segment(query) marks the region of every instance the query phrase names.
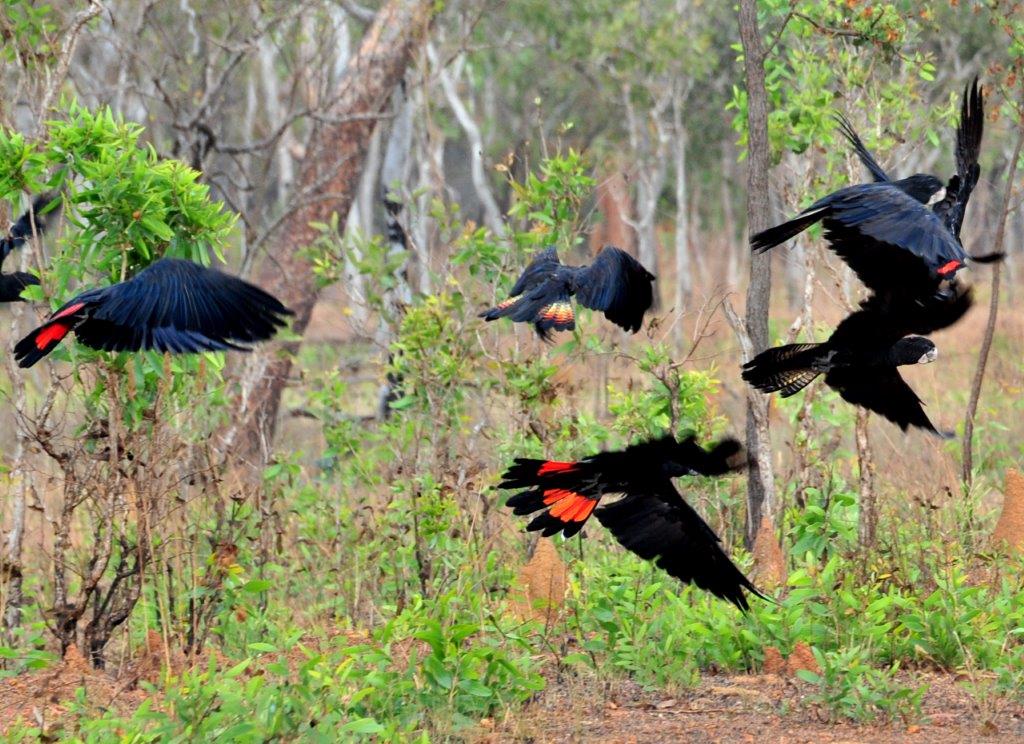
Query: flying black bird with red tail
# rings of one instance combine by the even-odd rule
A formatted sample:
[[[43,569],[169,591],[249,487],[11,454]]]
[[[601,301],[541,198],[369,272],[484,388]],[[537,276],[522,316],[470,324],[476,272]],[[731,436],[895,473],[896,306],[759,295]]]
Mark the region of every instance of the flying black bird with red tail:
[[[79,342],[97,350],[124,351],[153,350],[176,353],[227,350],[248,350],[244,345],[269,339],[285,324],[284,317],[293,314],[274,297],[261,289],[240,279],[189,261],[165,258],[155,262],[129,280],[111,286],[83,292],[52,313],[47,321],[18,342],[13,351],[20,367],[30,367],[48,354],[73,330]]]
[[[743,467],[743,448],[736,440],[724,439],[705,451],[692,436],[680,441],[669,435],[614,451],[599,453],[575,463],[518,458],[505,474],[500,489],[528,489],[508,499],[506,503],[519,516],[541,511],[526,528],[550,536],[560,532],[568,537],[579,532],[592,514],[623,546],[645,560],[653,560],[662,570],[686,583],[691,583],[747,611],[747,592],[764,597],[725,554],[715,533],[673,486],[672,478],[687,475],[720,476]],[[602,503],[602,498],[621,493],[619,500]]]
[[[874,412],[895,423],[904,431],[913,426],[947,439],[953,434],[938,430],[925,414],[920,400],[899,373],[898,366],[934,362],[938,352],[934,343],[922,335],[950,326],[962,318],[974,303],[970,288],[955,287],[952,298],[930,295],[923,298],[910,298],[896,294],[874,294],[861,303],[860,308],[843,320],[824,343],[786,345],[765,350],[743,366],[742,378],[764,393],[779,392],[784,398],[793,395],[823,373],[826,385],[834,389],[848,402]]]
[[[48,225],[48,215],[44,216],[42,212],[52,199],[52,195],[42,195],[35,199],[29,209],[12,224],[9,234],[0,240],[0,268],[11,252],[22,247],[33,234],[33,225],[37,233],[42,233]],[[0,302],[24,301],[20,294],[28,286],[39,285],[39,279],[31,273],[16,271],[9,273],[0,272]]]
[[[624,251],[613,246],[605,246],[590,266],[566,266],[561,263],[553,246],[536,255],[512,288],[510,298],[479,314],[489,322],[506,316],[515,322],[532,322],[538,335],[545,340],[550,340],[552,330],[571,330],[575,328],[575,314],[570,299],[573,295],[583,307],[603,312],[610,321],[633,333],[640,329],[644,315],[653,303],[653,276],[634,258]]]
[[[951,279],[969,260],[979,263],[990,263],[1004,258],[999,252],[969,257],[960,242],[959,235],[968,200],[980,173],[978,159],[983,131],[983,98],[976,79],[965,91],[957,130],[956,153],[957,172],[945,186],[934,176],[920,173],[895,181],[882,169],[845,118],[839,117],[840,129],[874,179],[873,183],[848,186],[818,200],[793,219],[753,235],[750,240],[753,252],[763,252],[790,239],[817,222],[822,222],[829,245],[870,287],[877,288],[883,283],[891,287],[906,285],[904,265],[909,264],[915,273],[921,264],[926,270],[926,284],[934,290],[944,280]]]

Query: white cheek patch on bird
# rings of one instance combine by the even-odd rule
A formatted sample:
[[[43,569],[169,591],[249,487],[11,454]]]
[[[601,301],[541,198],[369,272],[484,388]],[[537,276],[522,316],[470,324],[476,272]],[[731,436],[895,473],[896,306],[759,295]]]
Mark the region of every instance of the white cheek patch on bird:
[[[932,206],[944,200],[948,191],[943,187],[933,194],[927,203],[927,206]]]

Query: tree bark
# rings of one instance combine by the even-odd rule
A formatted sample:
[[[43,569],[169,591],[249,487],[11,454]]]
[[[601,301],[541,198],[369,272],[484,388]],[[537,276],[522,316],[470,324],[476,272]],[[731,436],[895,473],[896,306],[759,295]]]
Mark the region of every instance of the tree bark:
[[[769,147],[767,127],[768,107],[764,67],[765,52],[757,20],[756,0],[740,0],[738,17],[740,38],[743,47],[748,109],[748,186],[747,197],[748,229],[751,234],[769,227]],[[768,430],[767,397],[748,387],[747,394],[747,423],[746,427],[748,458],[747,532],[748,545],[752,545],[763,515],[774,521],[774,487]],[[755,355],[768,347],[768,316],[771,280],[770,253],[750,256],[750,278],[746,298],[745,326]]]
[[[868,432],[870,414],[866,409],[857,408],[855,435],[859,467],[859,501],[860,511],[858,525],[858,546],[863,550],[873,547],[875,543],[878,517],[877,495],[875,487],[875,469]]]
[[[673,98],[673,123],[675,166],[675,198],[676,202],[675,243],[676,284],[673,301],[674,308],[677,318],[681,318],[685,310],[685,305],[691,294],[693,281],[689,249],[690,226],[689,219],[689,202],[687,196],[686,150],[688,142],[688,133],[682,124],[682,112],[684,101],[678,91]],[[675,341],[681,349],[685,335],[683,323],[678,319],[674,326]]]
[[[292,327],[298,336],[304,332],[319,294],[311,265],[301,252],[318,237],[310,222],[329,222],[333,212],[346,219],[356,194],[370,137],[415,52],[424,42],[435,4],[430,0],[389,0],[377,13],[338,84],[337,100],[329,116],[317,122],[310,134],[296,180],[304,197],[282,225],[283,244],[265,260],[257,282],[295,312]],[[276,427],[278,409],[299,341],[286,343],[278,353],[262,351],[253,354],[244,373],[238,424],[226,434],[225,444],[243,458],[266,460]]]
[[[466,137],[470,152],[471,177],[474,189],[482,207],[485,224],[498,238],[505,235],[505,224],[491,187],[484,161],[484,144],[480,128],[458,93],[456,82],[447,69],[439,63],[439,57],[433,46],[428,43],[426,48],[428,58],[438,77],[441,87],[449,106]]]
[[[974,424],[988,358],[992,345],[998,311],[1000,291],[1001,263],[995,263],[992,268],[991,292],[988,318],[973,380],[965,420],[962,448],[962,479],[965,490],[970,490],[973,478],[973,444]],[[995,252],[1003,251],[1005,243],[1006,225],[1011,206],[1015,178],[1024,140],[1024,128],[1021,128],[1007,169],[1006,182],[996,234],[991,250]]]

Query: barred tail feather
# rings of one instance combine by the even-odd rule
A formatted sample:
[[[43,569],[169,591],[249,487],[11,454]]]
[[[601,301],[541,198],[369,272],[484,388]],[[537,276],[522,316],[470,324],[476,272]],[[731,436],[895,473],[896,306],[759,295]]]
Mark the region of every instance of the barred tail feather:
[[[766,393],[779,392],[784,397],[789,397],[803,388],[823,372],[821,353],[822,344],[793,344],[768,349],[743,366],[742,378],[754,387]]]

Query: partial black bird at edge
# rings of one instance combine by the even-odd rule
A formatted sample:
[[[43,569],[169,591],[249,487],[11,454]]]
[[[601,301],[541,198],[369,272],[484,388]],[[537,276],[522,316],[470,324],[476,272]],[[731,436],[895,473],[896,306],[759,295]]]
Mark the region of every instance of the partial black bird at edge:
[[[155,262],[127,281],[81,293],[51,314],[48,320],[17,343],[13,352],[20,367],[30,367],[51,352],[69,333],[74,332],[78,341],[91,348],[110,351],[154,350],[175,353],[227,350],[249,350],[246,345],[269,339],[285,324],[284,317],[293,313],[269,293],[239,278],[185,260],[165,258]]]

